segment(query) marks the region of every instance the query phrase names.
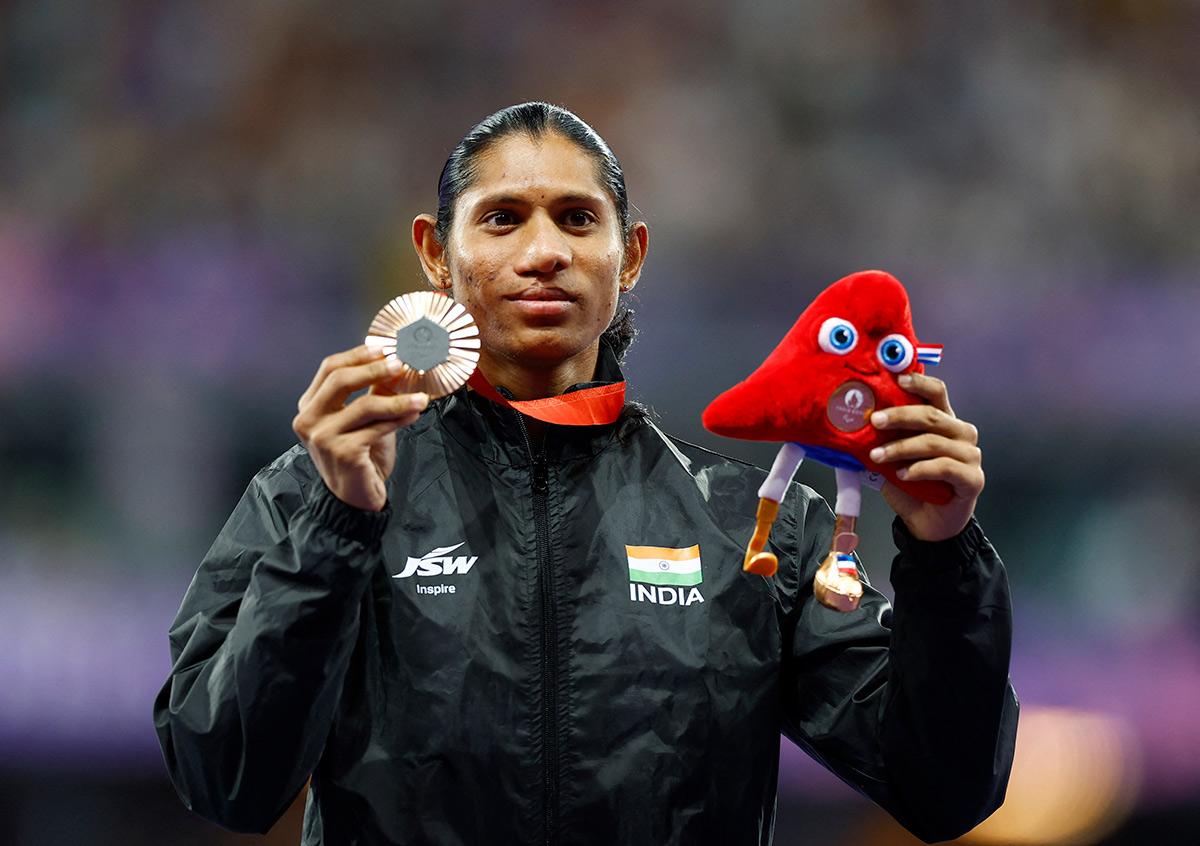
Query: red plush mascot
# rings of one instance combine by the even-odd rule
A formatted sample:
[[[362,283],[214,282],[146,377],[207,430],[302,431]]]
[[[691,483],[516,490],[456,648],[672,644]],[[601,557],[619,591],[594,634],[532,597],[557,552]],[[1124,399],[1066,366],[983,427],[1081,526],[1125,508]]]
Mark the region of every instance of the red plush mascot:
[[[948,483],[933,481],[906,482],[895,477],[896,465],[878,465],[868,459],[870,450],[903,434],[878,430],[869,423],[873,410],[924,401],[900,388],[896,378],[903,373],[924,373],[924,364],[938,364],[942,346],[917,342],[907,292],[897,279],[884,271],[870,270],[851,274],[828,287],[809,306],[764,363],[745,380],[717,397],[703,413],[703,425],[715,434],[744,440],[785,441],[759,494],[757,526],[744,558],[745,571],[772,577],[777,569],[777,557],[764,549],[779,503],[804,457],[835,467],[837,479],[836,522],[831,549],[814,580],[814,593],[823,604],[844,611],[855,610],[863,592],[852,553],[859,542],[854,529],[861,505],[861,482],[878,489],[885,480],[917,498],[940,505],[949,501],[953,492]]]

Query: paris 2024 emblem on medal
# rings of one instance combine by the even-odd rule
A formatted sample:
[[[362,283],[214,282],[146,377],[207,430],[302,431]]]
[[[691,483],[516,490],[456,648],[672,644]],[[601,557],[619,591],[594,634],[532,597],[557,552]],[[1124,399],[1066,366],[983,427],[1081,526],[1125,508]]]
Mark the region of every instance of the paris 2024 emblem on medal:
[[[463,306],[441,293],[427,291],[409,293],[393,299],[376,314],[365,340],[366,345],[400,361],[403,366],[393,381],[396,390],[403,393],[425,392],[433,399],[447,395],[465,384],[477,366],[481,344],[477,325]]]
[[[864,426],[875,405],[875,397],[871,388],[863,382],[853,380],[842,384],[830,397],[827,406],[827,419],[837,430],[848,433],[857,431]]]

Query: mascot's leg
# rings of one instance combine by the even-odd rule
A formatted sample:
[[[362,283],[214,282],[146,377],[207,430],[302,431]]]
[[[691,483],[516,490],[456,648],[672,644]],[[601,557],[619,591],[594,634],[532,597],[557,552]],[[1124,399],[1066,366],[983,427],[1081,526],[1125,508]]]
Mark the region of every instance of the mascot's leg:
[[[857,608],[863,592],[853,553],[859,541],[855,529],[861,506],[861,474],[857,471],[836,469],[838,492],[835,509],[836,521],[830,551],[814,577],[814,595],[823,605],[841,611],[852,611]]]
[[[779,505],[805,455],[804,449],[796,443],[785,443],[778,453],[768,476],[758,492],[760,500],[757,511],[755,531],[747,547],[743,565],[744,571],[770,577],[776,573],[778,565],[777,557],[772,553],[764,551],[771,527],[778,512]]]

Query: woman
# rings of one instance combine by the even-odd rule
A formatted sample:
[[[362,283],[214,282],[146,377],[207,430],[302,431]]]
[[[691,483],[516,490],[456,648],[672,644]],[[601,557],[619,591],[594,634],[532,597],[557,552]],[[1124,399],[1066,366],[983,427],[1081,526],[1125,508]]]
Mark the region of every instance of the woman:
[[[912,462],[909,476],[947,480],[957,491],[952,503],[936,508],[887,493],[896,511],[895,612],[869,587],[858,612],[842,615],[811,600],[812,575],[829,544],[831,511],[813,491],[796,485],[771,538],[782,565],[773,580],[740,572],[763,472],[667,437],[632,406],[590,425],[548,424],[466,388],[438,401],[387,392],[388,366],[362,347],[327,358],[301,398],[294,426],[301,443],[258,474],[198,571],[170,634],[175,666],[156,703],[156,723],[171,777],[188,807],[232,829],[266,831],[311,776],[304,843],[768,843],[772,835],[780,730],[927,840],[956,836],[990,813],[1002,800],[1013,748],[1017,703],[1007,679],[1011,613],[1002,565],[971,515],[983,483],[973,427],[953,417],[942,383],[920,376],[912,386],[932,404],[889,410],[887,425],[913,433],[889,446],[891,460]],[[620,294],[636,284],[649,245],[645,223],[630,221],[621,167],[604,142],[575,115],[533,102],[485,118],[454,150],[439,181],[439,211],[414,220],[412,237],[430,284],[463,302],[481,326],[481,374],[509,400],[563,397],[586,404],[621,381],[618,362],[631,334],[627,316],[614,319]],[[634,565],[648,556],[662,558],[669,578],[653,579]],[[699,567],[678,577],[669,563],[682,555]]]

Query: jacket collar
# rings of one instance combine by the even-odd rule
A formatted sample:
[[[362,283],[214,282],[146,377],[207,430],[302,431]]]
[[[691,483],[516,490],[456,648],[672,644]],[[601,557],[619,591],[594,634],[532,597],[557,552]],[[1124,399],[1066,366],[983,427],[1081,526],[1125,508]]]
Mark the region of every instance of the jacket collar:
[[[518,466],[531,464],[530,447],[525,433],[523,416],[516,410],[499,405],[466,386],[435,402],[434,408],[446,433],[463,445],[478,452],[485,460],[497,464]],[[572,426],[546,424],[544,441],[541,447],[548,462],[556,463],[589,458],[611,445],[623,420],[611,424]],[[572,385],[564,393],[614,384],[624,380],[616,355],[602,339],[593,380]],[[504,386],[496,385],[497,390],[504,393]],[[537,453],[538,445],[533,443],[533,450]]]

